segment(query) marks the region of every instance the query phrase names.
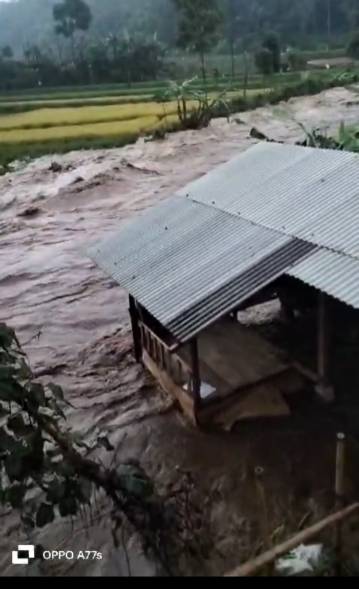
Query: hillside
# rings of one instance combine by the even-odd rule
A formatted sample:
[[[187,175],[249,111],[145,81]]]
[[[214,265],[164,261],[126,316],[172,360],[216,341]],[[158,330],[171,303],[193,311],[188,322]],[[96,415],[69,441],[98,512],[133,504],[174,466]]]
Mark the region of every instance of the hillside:
[[[223,36],[219,46],[228,49],[228,36],[233,39],[238,49],[249,44],[255,44],[265,31],[276,31],[281,37],[283,42],[307,48],[317,48],[328,43],[334,47],[344,43],[351,32],[359,27],[359,4],[357,0],[219,0],[224,17]],[[102,38],[112,33],[120,35],[125,31],[147,35],[157,34],[159,39],[170,46],[174,46],[176,41],[176,15],[173,0],[87,0],[93,14],[93,20],[89,34],[96,38]],[[21,54],[24,47],[29,44],[41,44],[45,42],[54,42],[52,15],[52,6],[60,0],[10,0],[0,2],[0,47],[10,45],[17,54]]]
[[[174,31],[168,24],[173,22],[173,8],[169,0],[131,0],[130,4],[127,0],[87,0],[93,14],[93,22],[91,28],[91,34],[96,37],[102,37],[113,33],[120,34],[125,30],[131,33],[140,30],[142,34],[153,34],[157,33],[162,40],[167,43],[173,39]],[[0,3],[0,46],[10,45],[17,54],[21,54],[25,46],[29,44],[41,44],[54,40],[52,8],[59,0],[15,0],[8,3],[4,2]]]

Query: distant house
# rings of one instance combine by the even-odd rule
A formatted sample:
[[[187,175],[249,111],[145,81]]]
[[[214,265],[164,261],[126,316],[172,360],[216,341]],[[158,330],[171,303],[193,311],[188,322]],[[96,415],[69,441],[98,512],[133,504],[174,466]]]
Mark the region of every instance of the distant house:
[[[265,300],[290,284],[307,285],[315,289],[318,312],[318,372],[309,376],[324,397],[332,392],[328,369],[328,299],[333,298],[359,310],[359,156],[353,153],[316,149],[262,142],[191,184],[164,202],[144,213],[117,234],[92,247],[89,255],[99,266],[128,292],[136,358],[144,363],[165,389],[176,397],[187,415],[202,426],[252,390],[264,399],[267,390],[283,385],[283,379],[294,370],[267,342],[235,321],[237,311]],[[247,406],[245,414],[252,415]]]

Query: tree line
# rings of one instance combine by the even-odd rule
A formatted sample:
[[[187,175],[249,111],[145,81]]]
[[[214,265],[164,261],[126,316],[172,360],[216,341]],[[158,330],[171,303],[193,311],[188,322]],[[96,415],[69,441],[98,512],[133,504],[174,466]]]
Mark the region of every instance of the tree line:
[[[38,42],[27,40],[20,49],[17,43],[4,43],[0,52],[0,84],[3,89],[40,86],[122,82],[131,83],[171,76],[175,67],[165,57],[178,49],[198,55],[202,77],[206,78],[206,56],[211,52],[230,54],[232,61],[232,74],[235,74],[235,55],[244,52],[256,52],[256,65],[264,73],[278,70],[278,54],[281,48],[294,45],[301,48],[345,45],[350,33],[359,28],[359,0],[136,0],[103,0],[99,3],[92,0],[26,0],[27,29],[31,32],[33,23],[43,11],[46,17],[42,35],[31,35]],[[16,22],[22,22],[18,10],[25,7],[24,0],[12,4],[0,5],[0,39],[10,39],[4,32],[4,15],[12,15]],[[38,8],[38,13],[29,15],[28,9],[30,5]]]

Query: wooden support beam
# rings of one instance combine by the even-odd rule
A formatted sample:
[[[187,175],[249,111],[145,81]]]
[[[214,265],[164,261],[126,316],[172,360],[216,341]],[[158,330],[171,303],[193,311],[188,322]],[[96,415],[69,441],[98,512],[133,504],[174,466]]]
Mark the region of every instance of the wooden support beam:
[[[247,577],[254,576],[267,566],[281,557],[286,555],[299,546],[313,539],[326,529],[335,525],[359,511],[359,503],[355,503],[350,506],[326,518],[307,529],[299,533],[291,539],[268,551],[256,558],[239,567],[225,576],[228,577]]]
[[[192,393],[194,397],[195,407],[195,411],[200,408],[201,402],[201,384],[200,367],[199,358],[198,341],[197,339],[193,339],[190,346],[191,350],[191,357],[192,379]]]
[[[160,347],[160,366],[162,370],[165,370],[166,368],[165,348],[164,347],[162,344]]]
[[[145,342],[145,337],[144,328],[142,323],[140,323],[140,331],[141,343],[143,349]]]
[[[346,442],[346,435],[340,432],[337,436],[336,465],[335,492],[336,499],[335,504],[336,511],[344,508],[345,500],[345,464]],[[341,521],[337,523],[335,530],[335,536],[336,576],[342,576],[343,531],[343,524]]]
[[[317,389],[319,395],[326,401],[332,401],[334,396],[333,389],[331,385],[330,370],[330,354],[331,350],[330,339],[331,332],[329,308],[329,297],[324,293],[319,293],[318,314],[318,381],[319,383]]]
[[[329,364],[328,358],[329,352],[329,341],[328,308],[327,297],[324,293],[320,293],[319,296],[318,323],[318,372],[319,378],[322,384],[328,384],[329,378],[329,372],[328,374]]]
[[[158,366],[160,364],[159,349],[158,341],[155,339],[153,339],[154,355],[154,359]]]
[[[178,362],[178,383],[179,385],[183,385],[183,373],[182,364],[179,359]]]
[[[171,375],[171,356],[169,351],[167,350],[165,350],[165,355],[164,370],[170,377]]]
[[[134,343],[135,357],[136,361],[140,362],[142,358],[142,351],[141,332],[139,324],[139,316],[135,299],[131,295],[129,298],[129,310],[131,321],[132,331]]]

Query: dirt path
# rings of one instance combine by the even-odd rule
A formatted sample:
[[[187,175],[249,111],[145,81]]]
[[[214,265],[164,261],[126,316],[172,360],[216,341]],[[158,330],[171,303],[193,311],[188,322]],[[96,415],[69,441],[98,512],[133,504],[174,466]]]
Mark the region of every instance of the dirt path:
[[[142,142],[122,149],[71,153],[63,156],[41,158],[23,169],[0,178],[0,280],[1,296],[0,319],[15,327],[36,373],[63,385],[76,408],[70,417],[74,427],[86,434],[99,426],[109,431],[112,443],[119,448],[118,458],[141,457],[146,467],[163,484],[176,477],[176,466],[191,471],[203,495],[213,499],[209,516],[216,548],[193,569],[184,556],[183,570],[200,574],[218,574],[237,564],[241,555],[246,556],[260,536],[256,505],[249,476],[253,466],[264,463],[271,473],[267,484],[271,492],[277,491],[278,503],[270,508],[275,522],[282,521],[291,501],[297,502],[294,518],[311,508],[314,516],[324,505],[318,501],[326,492],[331,475],[330,428],[315,426],[315,437],[327,446],[308,462],[305,441],[309,433],[299,426],[259,429],[245,427],[239,436],[211,436],[191,430],[173,408],[171,400],[164,396],[132,360],[127,311],[127,295],[103,276],[85,256],[86,246],[148,207],[171,195],[175,190],[250,146],[249,130],[254,126],[274,138],[291,142],[301,138],[303,133],[295,120],[308,126],[336,131],[342,121],[351,124],[359,120],[359,97],[355,90],[333,89],[315,97],[295,99],[288,103],[239,115],[230,123],[220,119],[203,131],[173,134],[161,142]],[[44,538],[53,549],[63,542],[103,550],[106,559],[99,564],[76,565],[67,574],[126,574],[125,560],[113,554],[108,521],[104,516],[87,537],[82,529],[76,537],[62,522]],[[9,572],[10,553],[17,541],[17,529],[13,519],[6,516],[0,541],[0,571]],[[289,455],[291,449],[305,481],[305,492],[295,489],[293,463]],[[135,572],[151,573],[137,554],[133,564]],[[49,171],[54,160],[61,165],[61,171]],[[319,482],[314,462],[318,461],[322,475]]]

